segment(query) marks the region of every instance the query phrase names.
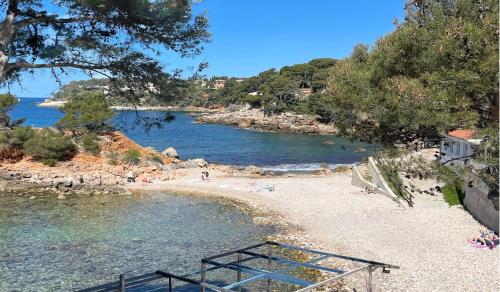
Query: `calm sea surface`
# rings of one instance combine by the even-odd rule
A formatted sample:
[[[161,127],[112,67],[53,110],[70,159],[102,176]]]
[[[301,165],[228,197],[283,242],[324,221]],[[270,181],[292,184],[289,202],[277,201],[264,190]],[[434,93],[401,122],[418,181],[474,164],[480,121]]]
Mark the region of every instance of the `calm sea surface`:
[[[355,163],[368,156],[375,146],[357,142],[352,142],[346,139],[333,136],[317,136],[300,134],[280,133],[271,133],[246,130],[224,125],[196,124],[194,118],[189,116],[182,112],[174,112],[175,118],[172,122],[164,124],[162,128],[145,132],[142,126],[135,126],[136,113],[129,111],[119,111],[115,119],[115,124],[131,138],[143,146],[151,146],[161,151],[168,147],[175,147],[182,159],[203,158],[209,162],[233,165],[254,165],[261,166],[276,170],[305,170],[318,168],[321,163],[333,165]],[[37,107],[36,104],[44,99],[23,98],[11,114],[16,118],[26,117],[25,125],[40,127],[52,125],[63,116],[58,109]],[[155,111],[146,111],[139,114],[148,117],[165,117],[165,112]]]
[[[130,276],[139,275],[160,269],[182,274],[198,270],[200,258],[260,242],[264,236],[274,233],[276,228],[253,225],[250,217],[235,207],[226,205],[211,199],[161,194],[137,196],[117,196],[71,197],[66,200],[57,200],[55,194],[47,194],[32,200],[25,196],[0,193],[0,291],[70,291],[116,280],[120,272]],[[224,280],[224,275],[214,275],[213,280]]]

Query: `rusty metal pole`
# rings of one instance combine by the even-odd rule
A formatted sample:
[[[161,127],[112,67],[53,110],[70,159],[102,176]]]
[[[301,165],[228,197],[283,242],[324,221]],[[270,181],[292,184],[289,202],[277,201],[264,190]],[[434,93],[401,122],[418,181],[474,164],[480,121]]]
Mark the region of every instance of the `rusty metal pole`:
[[[125,292],[125,278],[124,274],[120,274],[119,277],[119,291],[121,292]]]
[[[272,253],[272,247],[271,245],[267,245],[267,250],[268,262],[267,269],[270,273],[271,271],[272,263],[271,259]],[[270,292],[271,290],[271,279],[267,279],[267,291]]]
[[[237,275],[237,282],[240,282],[241,280],[241,270],[242,269],[238,268]],[[242,257],[241,253],[238,252],[237,255],[237,263],[239,266],[241,259],[242,261]],[[240,292],[241,292],[242,289],[239,285],[237,291]]]
[[[200,282],[200,290],[201,292],[205,292],[205,285],[204,287],[206,276],[206,264],[203,260],[201,263],[201,269],[200,273],[201,277]]]
[[[368,266],[368,273],[367,288],[367,292],[373,292],[373,273],[374,269],[370,266],[369,268]]]

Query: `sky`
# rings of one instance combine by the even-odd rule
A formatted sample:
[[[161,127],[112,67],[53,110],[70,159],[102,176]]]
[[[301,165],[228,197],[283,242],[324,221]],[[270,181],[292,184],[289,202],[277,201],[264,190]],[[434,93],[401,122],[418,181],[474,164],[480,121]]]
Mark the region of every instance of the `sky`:
[[[308,61],[314,58],[328,57],[341,59],[349,55],[354,45],[360,43],[372,45],[379,38],[395,29],[394,19],[402,20],[404,16],[404,0],[381,0],[377,1],[363,0],[354,1],[334,0],[205,0],[193,6],[195,13],[207,13],[212,41],[205,45],[202,54],[193,59],[182,59],[167,53],[158,58],[167,69],[186,68],[206,60],[210,66],[203,72],[207,77],[222,76],[249,77],[265,70]],[[20,97],[46,97],[59,88],[59,84],[53,79],[49,71],[39,70],[35,74],[24,74],[21,83],[10,88],[11,92]],[[70,69],[69,74],[63,78],[63,84],[73,80],[89,79],[85,74]],[[0,92],[6,92],[9,88],[1,88]]]

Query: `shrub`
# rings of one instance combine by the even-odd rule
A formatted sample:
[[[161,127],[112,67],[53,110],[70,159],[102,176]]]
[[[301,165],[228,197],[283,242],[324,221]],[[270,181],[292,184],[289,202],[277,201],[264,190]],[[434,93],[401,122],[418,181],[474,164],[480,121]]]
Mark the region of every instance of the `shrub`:
[[[459,205],[463,205],[463,201],[465,197],[465,192],[457,185],[447,184],[442,188],[443,194],[443,200],[449,204],[449,206]]]
[[[126,152],[124,158],[122,159],[126,162],[134,165],[139,163],[141,155],[139,151],[135,149],[131,149]]]
[[[30,155],[35,159],[40,160],[47,164],[53,164],[54,161],[60,161],[71,157],[76,151],[76,147],[71,138],[61,133],[48,129],[44,129],[39,132],[35,132],[35,134],[24,143],[24,153]]]
[[[18,99],[13,95],[9,93],[4,93],[6,94],[0,94],[0,127],[5,127],[9,128],[20,125],[24,120],[25,119],[21,119],[13,121],[12,121],[8,113],[18,102]]]
[[[101,151],[99,143],[99,137],[94,134],[90,134],[92,135],[87,135],[83,136],[82,141],[82,145],[85,151],[97,156],[100,152]]]
[[[53,167],[57,164],[57,160],[52,158],[45,158],[47,159],[42,159],[41,162],[46,165],[52,167]]]
[[[1,133],[0,138],[0,144],[4,147],[8,147],[12,148],[21,149],[24,143],[32,137],[34,136],[35,132],[31,127],[16,127],[11,130],[7,130]]]
[[[112,151],[108,152],[106,155],[107,159],[108,157],[108,162],[109,164],[114,166],[118,164],[118,154],[116,152]]]
[[[155,162],[161,164],[165,163],[163,162],[163,158],[160,155],[154,154],[150,154],[147,159],[148,161]]]
[[[57,122],[57,126],[74,132],[78,129],[83,129],[96,132],[97,131],[108,130],[111,128],[108,124],[109,120],[114,116],[114,112],[108,106],[105,96],[97,92],[82,92],[71,97],[65,105],[60,110],[65,113],[62,119]]]

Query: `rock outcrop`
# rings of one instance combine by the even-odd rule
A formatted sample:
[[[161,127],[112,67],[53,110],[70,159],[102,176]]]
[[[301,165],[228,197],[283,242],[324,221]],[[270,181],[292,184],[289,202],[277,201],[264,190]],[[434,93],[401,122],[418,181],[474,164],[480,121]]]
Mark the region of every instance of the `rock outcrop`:
[[[127,173],[134,173],[138,182],[164,181],[173,179],[178,176],[182,176],[182,169],[203,168],[209,165],[204,159],[195,159],[184,161],[179,160],[177,153],[174,148],[168,148],[164,151],[162,161],[153,160],[149,157],[162,156],[157,150],[142,147],[121,133],[115,132],[101,137],[101,156],[96,156],[83,152],[78,152],[71,160],[58,162],[56,166],[52,167],[43,164],[28,157],[24,157],[18,161],[0,161],[0,190],[24,193],[28,190],[33,191],[50,191],[62,194],[70,193],[92,193],[95,188],[107,193],[110,189],[114,193],[123,188],[127,183]],[[111,160],[107,158],[107,153],[114,153],[118,158],[130,149],[136,149],[141,155],[141,161],[136,165],[132,165],[120,159]]]
[[[203,123],[223,124],[234,125],[243,128],[258,129],[273,132],[296,132],[310,134],[319,134],[323,135],[330,134],[335,134],[337,131],[333,125],[320,123],[314,116],[291,114],[293,113],[284,113],[277,115],[265,115],[263,111],[255,109],[249,109],[243,108],[238,111],[231,111],[227,110],[222,112],[212,112],[204,113],[198,116],[197,121]]]

